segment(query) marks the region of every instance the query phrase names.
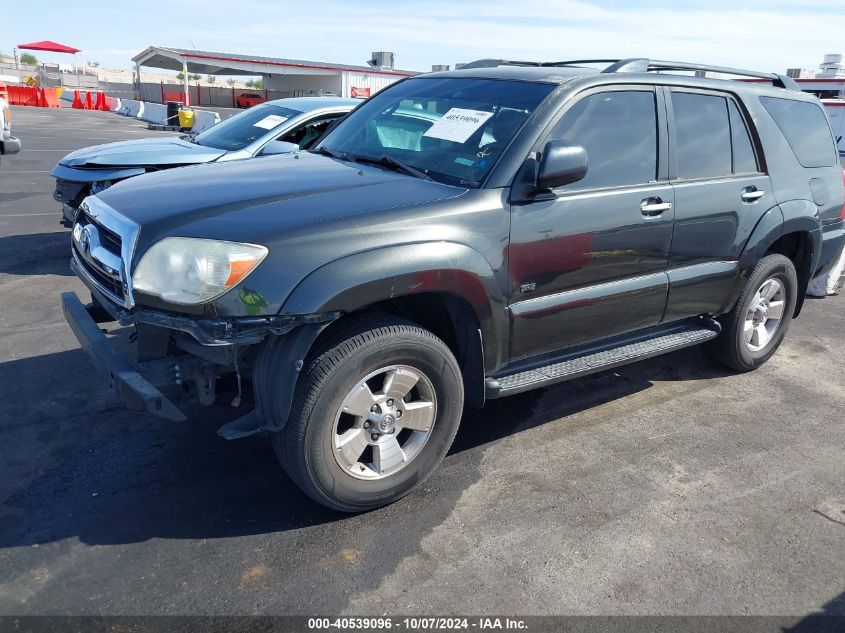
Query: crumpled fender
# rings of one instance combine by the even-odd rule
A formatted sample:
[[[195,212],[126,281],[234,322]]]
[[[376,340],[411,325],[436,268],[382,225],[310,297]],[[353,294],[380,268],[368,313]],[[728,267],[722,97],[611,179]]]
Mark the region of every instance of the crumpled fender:
[[[51,176],[60,179],[73,182],[91,182],[107,180],[119,180],[143,174],[145,173],[145,169],[140,167],[130,168],[99,168],[77,169],[61,165],[57,165],[51,172]]]

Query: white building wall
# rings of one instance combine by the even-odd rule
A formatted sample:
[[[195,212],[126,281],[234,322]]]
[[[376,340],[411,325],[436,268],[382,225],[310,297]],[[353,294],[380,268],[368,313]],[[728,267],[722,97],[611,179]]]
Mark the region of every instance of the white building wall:
[[[344,71],[342,81],[342,92],[341,96],[347,98],[352,96],[352,88],[363,90],[369,89],[370,95],[371,96],[382,89],[403,78],[403,76],[377,73],[369,73],[365,71]]]
[[[290,92],[297,96],[322,96],[331,95],[340,96],[342,88],[341,73],[337,72],[320,75],[288,74],[275,74],[263,75],[264,86],[269,90]]]

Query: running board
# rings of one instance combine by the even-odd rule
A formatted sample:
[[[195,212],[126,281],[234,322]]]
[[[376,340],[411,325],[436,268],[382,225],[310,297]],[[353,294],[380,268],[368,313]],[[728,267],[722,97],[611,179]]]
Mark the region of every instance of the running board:
[[[549,358],[541,365],[535,363],[522,371],[494,377],[488,377],[485,382],[485,396],[489,399],[507,396],[602,371],[676,350],[700,344],[717,336],[722,328],[717,321],[705,317],[657,328],[614,339],[592,347]]]

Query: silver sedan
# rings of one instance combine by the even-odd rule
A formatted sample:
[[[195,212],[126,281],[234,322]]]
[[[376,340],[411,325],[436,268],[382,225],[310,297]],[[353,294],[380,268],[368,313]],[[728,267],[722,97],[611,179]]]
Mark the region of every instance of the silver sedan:
[[[270,101],[233,116],[196,136],[162,137],[117,142],[77,150],[65,156],[51,172],[56,180],[54,199],[61,203],[64,221],[72,226],[80,203],[88,195],[97,193],[119,181],[151,171],[203,163],[250,159],[255,157],[307,149],[324,133],[331,123],[352,110],[361,100],[321,97],[303,97]]]

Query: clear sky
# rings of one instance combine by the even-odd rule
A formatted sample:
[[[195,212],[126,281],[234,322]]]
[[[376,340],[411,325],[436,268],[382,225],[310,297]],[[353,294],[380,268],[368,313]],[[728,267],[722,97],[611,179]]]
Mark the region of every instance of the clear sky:
[[[397,68],[427,71],[432,64],[453,64],[485,57],[540,60],[637,56],[702,62],[781,72],[788,67],[816,68],[825,53],[845,52],[845,0],[632,0],[477,0],[461,1],[309,0],[286,1],[254,0],[110,0],[3,0],[0,4],[0,53],[11,54],[15,44],[49,38],[84,50],[85,57],[107,67],[130,68],[130,58],[151,44],[355,64],[363,64],[374,50],[395,51]],[[35,53],[41,60],[72,63],[70,57]]]

